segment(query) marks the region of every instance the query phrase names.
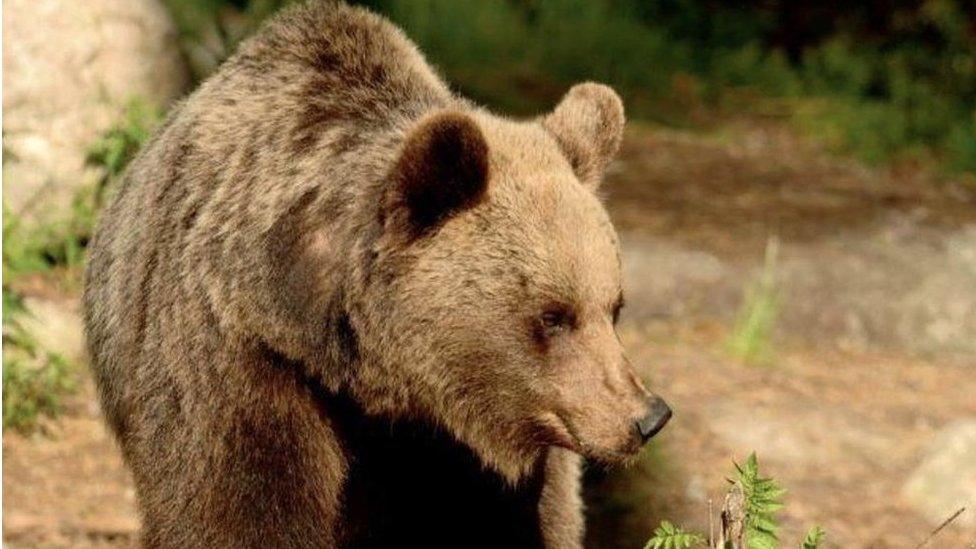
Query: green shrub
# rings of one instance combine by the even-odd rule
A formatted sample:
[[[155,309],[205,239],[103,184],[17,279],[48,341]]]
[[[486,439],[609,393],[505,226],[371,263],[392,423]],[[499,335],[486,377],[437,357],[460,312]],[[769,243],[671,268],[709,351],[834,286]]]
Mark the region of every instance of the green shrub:
[[[778,50],[766,51],[759,43],[751,43],[737,49],[716,51],[710,74],[710,79],[715,87],[733,87],[748,88],[774,95],[790,96],[801,93],[802,82],[796,70],[790,65],[783,52]]]
[[[511,91],[522,77],[534,77],[539,73],[533,68],[529,52],[531,45],[527,24],[520,10],[506,2],[486,2],[475,0],[418,0],[414,2],[387,2],[384,9],[392,19],[396,20],[421,47],[439,69],[449,74],[452,82],[463,94],[515,111],[526,111],[536,107],[530,94],[526,97]]]
[[[66,359],[41,347],[34,338],[17,320],[26,314],[22,297],[16,289],[17,281],[25,276],[59,271],[62,283],[76,284],[84,255],[84,240],[90,232],[92,211],[76,200],[71,216],[59,222],[28,229],[4,204],[3,229],[3,426],[27,432],[34,427],[39,416],[55,416],[59,412],[61,397],[75,389],[73,369]]]
[[[960,124],[953,129],[947,139],[947,145],[950,167],[956,170],[968,172],[976,174],[976,111],[974,111],[969,122]]]
[[[800,70],[804,81],[805,90],[809,93],[817,95],[836,95],[860,97],[866,95],[874,79],[875,73],[881,60],[869,54],[855,54],[848,37],[835,37],[819,47],[808,51],[804,56]]]

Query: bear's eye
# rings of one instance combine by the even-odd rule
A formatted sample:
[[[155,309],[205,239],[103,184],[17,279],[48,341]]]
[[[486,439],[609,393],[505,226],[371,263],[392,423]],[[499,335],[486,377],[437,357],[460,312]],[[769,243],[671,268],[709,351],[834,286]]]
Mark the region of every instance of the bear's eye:
[[[553,308],[542,313],[539,317],[539,324],[546,334],[551,336],[572,329],[575,321],[572,312],[563,308]]]

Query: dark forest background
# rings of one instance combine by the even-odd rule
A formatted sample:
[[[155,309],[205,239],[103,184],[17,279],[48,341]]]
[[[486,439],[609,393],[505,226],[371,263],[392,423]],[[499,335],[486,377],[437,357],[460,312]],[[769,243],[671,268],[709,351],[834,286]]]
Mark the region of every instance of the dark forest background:
[[[514,113],[532,113],[548,107],[572,83],[589,78],[612,84],[624,97],[632,117],[672,126],[707,129],[735,116],[783,118],[836,152],[853,154],[870,163],[896,161],[933,161],[948,172],[976,172],[976,0],[871,0],[863,2],[815,0],[366,0],[357,2],[385,14],[401,25],[461,92],[494,107]],[[290,0],[167,0],[179,25],[197,77],[202,78],[265,18]]]

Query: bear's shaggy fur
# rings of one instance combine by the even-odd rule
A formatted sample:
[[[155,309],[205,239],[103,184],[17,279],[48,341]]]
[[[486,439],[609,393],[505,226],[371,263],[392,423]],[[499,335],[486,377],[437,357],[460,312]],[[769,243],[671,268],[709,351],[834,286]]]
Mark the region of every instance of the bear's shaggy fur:
[[[365,10],[322,1],[287,9],[250,40],[187,100],[178,106],[132,164],[92,243],[85,290],[86,326],[94,372],[104,412],[135,477],[147,547],[329,547],[412,546],[578,547],[583,535],[578,456],[614,462],[640,447],[633,423],[642,415],[648,395],[624,358],[612,324],[621,305],[618,242],[595,190],[619,143],[624,121],[620,100],[609,88],[595,84],[576,85],[550,116],[521,122],[498,117],[452,94],[399,29]]]

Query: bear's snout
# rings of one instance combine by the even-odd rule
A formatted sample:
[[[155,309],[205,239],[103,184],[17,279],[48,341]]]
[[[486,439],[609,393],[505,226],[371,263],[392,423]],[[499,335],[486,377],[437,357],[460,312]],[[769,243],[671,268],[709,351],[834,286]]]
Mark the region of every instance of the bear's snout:
[[[655,435],[663,429],[672,416],[672,411],[665,401],[658,396],[651,395],[647,400],[645,415],[640,419],[636,421],[635,430],[643,445]]]

